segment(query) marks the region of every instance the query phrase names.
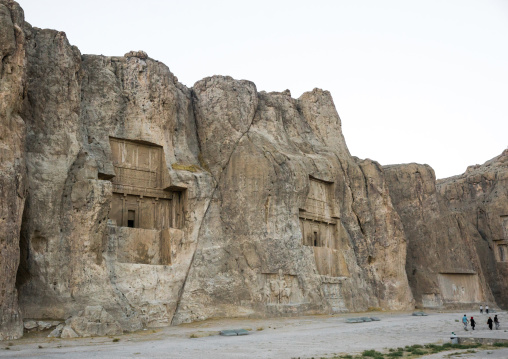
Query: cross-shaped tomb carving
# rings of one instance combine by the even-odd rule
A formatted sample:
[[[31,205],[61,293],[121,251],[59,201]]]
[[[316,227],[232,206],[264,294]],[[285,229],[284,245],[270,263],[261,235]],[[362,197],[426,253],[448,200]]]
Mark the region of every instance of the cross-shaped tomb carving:
[[[163,150],[161,146],[138,141],[114,138],[110,138],[112,157],[116,175],[113,179],[113,196],[110,214],[110,219],[116,222],[116,226],[148,229],[183,228],[184,222],[184,192],[165,189],[165,165]]]
[[[307,246],[322,247],[337,249],[337,223],[338,217],[334,202],[333,183],[327,182],[310,177],[309,180],[309,191],[304,208],[300,208],[299,215],[303,240],[303,244]]]

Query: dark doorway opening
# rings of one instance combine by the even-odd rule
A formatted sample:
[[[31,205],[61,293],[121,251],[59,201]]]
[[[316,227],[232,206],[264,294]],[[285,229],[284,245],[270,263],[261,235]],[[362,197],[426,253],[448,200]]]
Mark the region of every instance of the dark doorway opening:
[[[128,215],[127,226],[131,228],[134,228],[135,226],[135,211],[133,210],[128,210]]]

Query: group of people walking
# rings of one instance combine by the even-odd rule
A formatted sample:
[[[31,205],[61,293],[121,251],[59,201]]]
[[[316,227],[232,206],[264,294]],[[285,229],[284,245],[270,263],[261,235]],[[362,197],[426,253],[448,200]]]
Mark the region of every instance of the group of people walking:
[[[473,317],[472,315],[469,321],[467,317],[465,313],[462,319],[462,322],[466,331],[469,329],[467,328],[470,323],[472,330],[475,330],[476,322]],[[497,331],[500,327],[500,323],[497,315],[495,315],[493,320],[489,315],[488,321],[487,319],[487,324],[490,330],[494,329],[493,328],[493,324],[495,324],[495,327]],[[488,307],[487,305],[486,313],[488,314]],[[479,313],[482,313],[482,309],[481,312]]]

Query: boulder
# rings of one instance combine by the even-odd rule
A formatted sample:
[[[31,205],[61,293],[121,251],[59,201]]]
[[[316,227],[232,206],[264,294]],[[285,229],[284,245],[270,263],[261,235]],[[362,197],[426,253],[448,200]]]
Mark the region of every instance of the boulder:
[[[41,321],[40,321],[37,322],[39,332],[40,331],[46,330],[52,327],[53,325],[53,323],[51,322]]]
[[[38,327],[38,323],[36,321],[32,320],[29,320],[24,322],[24,327],[25,329],[31,331],[29,330],[36,329]]]
[[[111,335],[121,335],[123,332],[121,325],[101,306],[87,306],[78,316],[71,318],[66,321],[66,328],[68,327],[72,328],[77,335],[81,337],[106,336]]]
[[[68,325],[66,325],[62,330],[60,337],[63,339],[76,338],[80,336]],[[53,334],[52,332],[51,334]]]

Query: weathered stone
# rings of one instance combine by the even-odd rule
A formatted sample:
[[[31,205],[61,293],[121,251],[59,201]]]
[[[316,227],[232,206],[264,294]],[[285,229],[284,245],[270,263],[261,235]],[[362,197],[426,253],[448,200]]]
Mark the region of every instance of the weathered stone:
[[[464,219],[460,214],[450,211],[446,204],[447,202],[437,191],[434,171],[427,165],[408,164],[383,167],[389,188],[392,201],[402,221],[406,237],[408,241],[407,248],[406,270],[411,288],[418,307],[437,308],[444,306],[449,307],[467,307],[487,301],[493,302],[492,292],[484,279],[484,272],[480,264],[480,259],[474,245],[478,238],[478,234]]]
[[[63,329],[60,336],[62,339],[75,338],[79,337],[79,336],[71,327],[67,325]]]
[[[482,166],[471,167],[462,177],[436,182],[432,168],[421,165],[380,166],[376,161],[351,157],[342,133],[341,121],[329,92],[315,89],[294,100],[289,92],[258,92],[254,83],[221,75],[205,78],[188,89],[161,63],[139,50],[117,57],[83,55],[69,43],[63,32],[33,28],[23,20],[22,10],[11,0],[0,0],[0,124],[0,246],[0,339],[19,337],[23,329],[18,304],[28,318],[67,318],[61,337],[104,335],[218,317],[267,316],[364,311],[371,307],[398,310],[422,306],[463,305],[496,300],[502,303],[506,288],[504,264],[508,228],[506,154]]]
[[[486,298],[490,303],[495,302],[503,308],[508,307],[508,264],[508,150],[505,150],[502,154],[488,161],[482,165],[470,166],[464,174],[437,181],[437,190],[445,200],[448,208],[451,212],[464,219],[461,223],[461,228],[470,232],[473,239],[473,246],[478,254],[481,271],[484,273],[484,281],[490,287],[493,297]]]
[[[26,40],[23,28],[24,22],[23,11],[15,1],[1,0],[0,5],[0,341],[19,338],[23,333],[23,324],[18,304],[18,294],[15,286],[18,265],[20,256],[19,245],[20,229],[26,194],[25,140],[26,136],[25,122],[20,115],[24,92],[24,86],[26,79],[25,53],[26,49]]]
[[[24,328],[27,330],[31,330],[37,328],[38,326],[37,322],[33,320],[29,320],[24,322]]]
[[[48,336],[50,338],[60,338],[62,334],[63,328],[64,330],[64,325],[62,324],[60,324],[53,330],[51,332]]]
[[[39,321],[37,322],[38,328],[38,330],[41,331],[51,328],[53,326],[51,322]]]
[[[147,53],[143,51],[139,50],[141,51],[131,51],[125,54],[124,57],[128,58],[131,57],[136,57],[142,59],[142,60],[146,60],[148,57]]]
[[[28,170],[29,192],[20,244],[23,254],[19,272],[20,303],[28,316],[65,318],[92,303],[101,304],[126,330],[224,316],[258,314],[271,315],[359,310],[380,306],[392,309],[410,308],[412,298],[404,271],[405,247],[402,226],[389,200],[380,165],[351,157],[343,139],[340,120],[328,91],[315,90],[293,100],[288,91],[281,93],[258,93],[253,83],[216,75],[198,82],[191,90],[180,84],[167,68],[140,52],[132,52],[123,57],[82,56],[60,32],[24,26],[28,39],[26,59],[27,97],[22,113],[28,127],[29,139],[25,155]],[[160,212],[168,208],[176,220],[156,223],[151,207]],[[142,164],[152,153],[160,153],[160,166]],[[118,156],[120,146],[126,154],[137,152],[135,165]],[[313,204],[325,200],[326,208],[313,210]],[[367,180],[377,189],[370,192]],[[161,205],[171,199],[172,207]],[[157,184],[151,186],[152,172]],[[178,195],[182,203],[174,206]]]
[[[123,333],[121,325],[101,306],[87,306],[84,311],[77,316],[68,320],[66,328],[70,326],[78,336],[85,337],[115,335],[119,335]]]

